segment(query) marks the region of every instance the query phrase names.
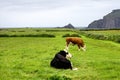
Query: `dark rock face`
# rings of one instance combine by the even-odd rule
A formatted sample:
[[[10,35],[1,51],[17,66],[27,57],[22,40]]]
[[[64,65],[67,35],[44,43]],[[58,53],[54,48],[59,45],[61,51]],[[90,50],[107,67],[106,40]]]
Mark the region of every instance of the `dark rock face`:
[[[101,19],[99,20],[94,21],[90,24],[89,24],[88,28],[102,28],[103,26],[103,20]]]
[[[69,25],[64,26],[64,28],[73,28],[75,27],[71,24],[67,24]]]
[[[112,12],[107,15],[103,17],[104,18],[99,20],[93,21],[90,25],[89,23],[88,28],[104,28],[108,29],[115,28],[120,28],[120,9],[116,9],[118,10],[113,10]]]

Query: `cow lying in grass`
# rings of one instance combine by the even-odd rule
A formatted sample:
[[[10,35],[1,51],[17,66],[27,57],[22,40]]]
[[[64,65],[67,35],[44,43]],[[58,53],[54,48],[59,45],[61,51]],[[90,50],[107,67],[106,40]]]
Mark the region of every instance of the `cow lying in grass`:
[[[64,50],[62,50],[56,54],[50,64],[52,67],[60,69],[66,69],[77,70],[77,68],[75,68],[73,69],[72,65],[70,61],[71,60],[66,59],[69,58],[73,57],[72,56],[71,54]]]
[[[77,45],[80,51],[80,46],[84,52],[86,49],[86,47],[82,39],[77,37],[67,37],[66,40],[66,48],[68,51],[68,47],[71,42],[73,45]]]

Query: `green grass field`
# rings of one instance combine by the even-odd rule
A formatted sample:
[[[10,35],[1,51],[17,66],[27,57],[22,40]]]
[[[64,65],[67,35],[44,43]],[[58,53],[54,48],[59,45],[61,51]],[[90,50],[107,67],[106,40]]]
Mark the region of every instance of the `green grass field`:
[[[56,53],[60,50],[64,49],[65,47],[65,38],[62,37],[63,35],[68,33],[71,34],[75,33],[74,31],[70,31],[62,30],[60,31],[49,31],[49,33],[53,34],[57,37],[53,38],[49,38],[35,37],[0,37],[0,80],[120,80],[120,44],[110,41],[98,40],[92,39],[82,36],[83,40],[84,40],[87,47],[87,49],[84,53],[82,50],[80,51],[79,52],[77,46],[74,46],[70,45],[69,52],[74,56],[70,59],[73,64],[73,66],[78,68],[78,70],[76,71],[69,70],[57,69],[50,67],[50,62]],[[27,31],[28,30],[24,31],[27,32]],[[20,32],[23,33],[23,31]]]

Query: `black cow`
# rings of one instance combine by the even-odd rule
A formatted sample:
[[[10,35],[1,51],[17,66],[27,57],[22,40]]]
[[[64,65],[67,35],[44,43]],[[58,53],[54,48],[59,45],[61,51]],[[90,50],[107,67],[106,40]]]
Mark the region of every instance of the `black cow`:
[[[50,64],[52,67],[60,69],[71,69],[72,71],[73,67],[72,69],[72,65],[70,61],[71,60],[69,60],[65,57],[71,57],[71,54],[66,51],[62,50],[58,52],[54,57]]]

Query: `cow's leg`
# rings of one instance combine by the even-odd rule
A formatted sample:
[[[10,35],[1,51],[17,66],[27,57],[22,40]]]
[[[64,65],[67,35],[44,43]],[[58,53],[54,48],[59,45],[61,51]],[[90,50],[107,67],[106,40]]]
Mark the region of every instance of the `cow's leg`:
[[[86,45],[85,44],[84,46],[80,48],[84,51],[86,51]]]
[[[66,48],[64,49],[68,50],[70,48],[68,47],[70,42],[66,42]]]
[[[78,45],[78,49],[80,52],[80,45],[78,43],[77,47]]]

